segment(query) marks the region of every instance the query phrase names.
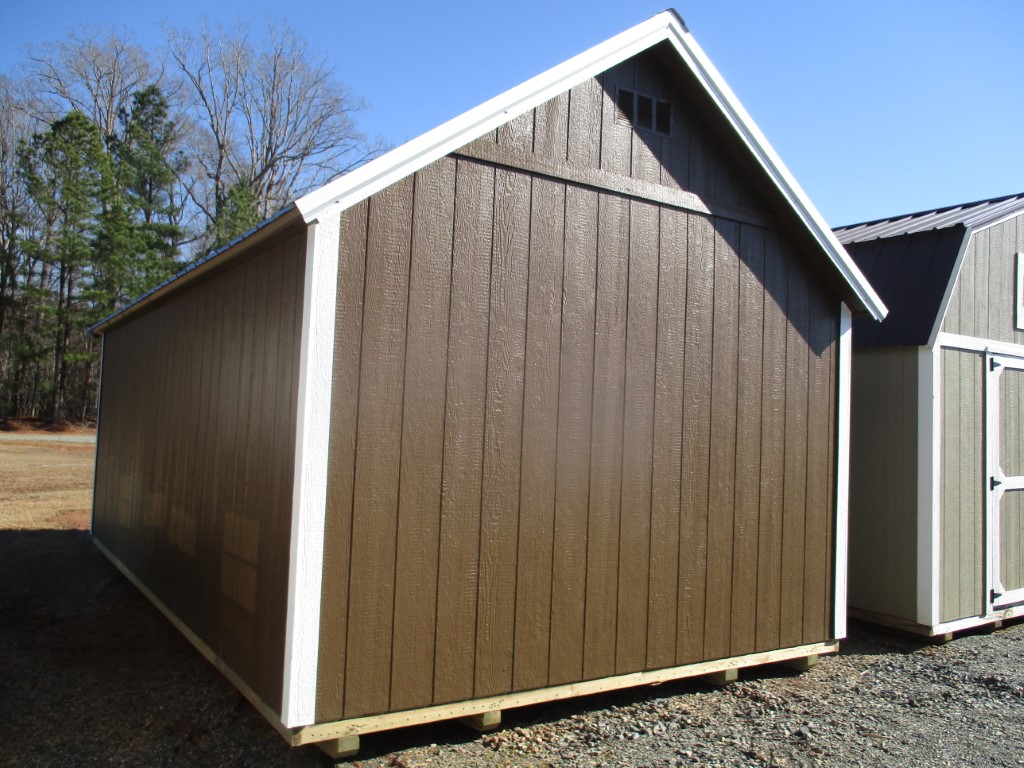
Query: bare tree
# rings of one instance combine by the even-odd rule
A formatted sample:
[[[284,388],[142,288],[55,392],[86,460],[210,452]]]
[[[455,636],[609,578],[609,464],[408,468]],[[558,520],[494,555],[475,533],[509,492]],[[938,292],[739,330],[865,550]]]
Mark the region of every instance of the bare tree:
[[[133,94],[147,85],[159,81],[159,76],[148,54],[135,42],[132,34],[109,27],[104,29],[90,28],[69,32],[66,38],[29,51],[26,75],[36,81],[38,99],[35,107],[36,117],[48,123],[75,109],[82,112],[96,122],[105,138],[113,135],[117,127],[118,115],[129,108]]]
[[[354,125],[352,115],[365,107],[364,101],[353,98],[337,80],[323,58],[309,53],[305,40],[297,35],[286,23],[269,24],[267,41],[261,50],[249,52],[250,61],[241,80],[239,109],[245,134],[244,154],[233,159],[237,172],[247,178],[261,206],[260,215],[267,216],[297,194],[353,168],[381,151],[380,144],[370,144]]]
[[[366,106],[348,93],[322,58],[311,54],[305,41],[284,21],[268,21],[266,35],[255,43],[246,29],[240,26],[231,32],[202,25],[198,33],[169,28],[166,33],[171,59],[191,91],[190,111],[201,136],[194,138],[196,168],[202,177],[192,187],[195,204],[205,212],[211,227],[225,211],[232,188],[243,185],[255,200],[258,218],[265,218],[298,194],[346,171],[383,151],[381,142],[371,142],[354,127],[353,114]]]

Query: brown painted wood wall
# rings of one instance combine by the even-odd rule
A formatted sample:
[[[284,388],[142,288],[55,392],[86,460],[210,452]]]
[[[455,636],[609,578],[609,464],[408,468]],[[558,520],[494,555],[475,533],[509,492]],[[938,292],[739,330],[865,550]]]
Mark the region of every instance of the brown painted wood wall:
[[[642,176],[715,202],[729,189],[732,208],[758,209],[710,132],[675,97],[678,132],[671,140],[639,133],[611,119],[613,83],[622,77],[643,92],[656,91],[651,58],[641,58],[584,84],[495,132],[488,161],[479,143],[427,167],[343,214],[317,705],[317,721],[357,717],[826,640],[832,637],[835,399],[839,299],[817,282],[785,235],[747,221],[694,213],[675,205],[580,180],[580,167],[603,168],[622,180]],[[556,159],[538,172],[536,156]]]
[[[242,258],[228,269],[105,334],[93,534],[273,709],[281,710],[299,346],[306,228],[300,227],[275,245],[258,246],[260,254]]]

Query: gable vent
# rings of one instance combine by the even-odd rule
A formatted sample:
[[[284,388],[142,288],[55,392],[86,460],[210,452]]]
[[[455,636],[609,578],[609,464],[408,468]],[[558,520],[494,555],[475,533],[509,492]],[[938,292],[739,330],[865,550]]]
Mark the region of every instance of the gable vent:
[[[616,103],[617,119],[622,122],[627,122],[639,129],[651,131],[664,135],[671,135],[672,121],[672,108],[670,103],[637,93],[629,89],[619,88]]]

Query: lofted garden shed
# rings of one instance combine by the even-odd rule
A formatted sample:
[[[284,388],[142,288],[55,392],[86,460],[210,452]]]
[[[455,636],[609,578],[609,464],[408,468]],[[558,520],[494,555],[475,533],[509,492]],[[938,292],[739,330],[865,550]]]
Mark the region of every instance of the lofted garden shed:
[[[1012,195],[846,227],[835,231],[892,311],[881,324],[855,322],[854,344],[849,597],[851,615],[933,636],[950,636],[953,632],[1024,615],[1024,292],[1024,195]]]

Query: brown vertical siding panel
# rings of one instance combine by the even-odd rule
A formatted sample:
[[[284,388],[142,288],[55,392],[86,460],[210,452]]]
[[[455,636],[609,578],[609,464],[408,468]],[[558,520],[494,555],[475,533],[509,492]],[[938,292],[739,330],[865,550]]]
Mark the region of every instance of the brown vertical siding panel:
[[[219,299],[224,305],[223,325],[222,366],[216,394],[216,416],[218,448],[213,458],[213,489],[212,508],[219,510],[220,514],[203,516],[200,520],[200,531],[197,536],[199,569],[198,574],[203,585],[220,585],[220,550],[223,541],[226,510],[233,509],[234,474],[239,452],[237,441],[238,419],[237,408],[241,375],[241,348],[244,269],[237,269],[232,280],[222,283]],[[222,607],[218,599],[203,606],[208,612],[208,619],[217,627],[211,645],[218,654],[223,651],[224,633]],[[172,429],[169,424],[163,431]],[[166,393],[162,399],[166,403]]]
[[[942,376],[942,500],[941,523],[942,548],[941,553],[941,592],[942,620],[947,621],[959,618],[959,589],[960,551],[959,540],[960,528],[958,516],[961,483],[963,483],[960,439],[961,400],[959,366],[962,353],[944,349],[941,354]]]
[[[739,306],[735,506],[733,529],[734,548],[732,569],[730,654],[735,655],[752,653],[756,646],[758,538],[761,466],[761,433],[762,365],[764,334],[764,232],[758,228],[745,226],[740,230]]]
[[[687,216],[679,211],[665,207],[661,212],[655,399],[654,442],[652,475],[651,544],[648,606],[648,633],[647,668],[662,668],[675,664],[678,599],[683,403],[683,385],[686,324]]]
[[[584,620],[588,539],[587,524],[589,499],[595,335],[598,199],[596,192],[569,185],[566,189],[565,220],[566,224],[562,322],[559,374],[559,397],[552,586],[549,684],[554,685],[581,679],[583,670]]]
[[[568,137],[570,92],[566,91],[551,99],[536,108],[535,114],[533,151],[540,156],[558,161],[566,161],[568,156]]]
[[[257,603],[261,607],[257,615],[257,639],[265,658],[278,661],[264,667],[265,685],[274,692],[267,701],[276,707],[281,707],[287,601],[295,440],[294,406],[290,401],[297,399],[298,367],[293,363],[301,347],[301,314],[303,303],[306,237],[304,227],[300,236],[276,250],[265,271],[265,301],[257,310],[265,314],[262,400],[258,405],[261,411],[256,463],[250,479],[251,509],[259,509],[256,547],[258,551]],[[285,383],[276,391],[271,389],[272,372]],[[282,294],[282,300],[275,312],[270,311],[277,292]],[[268,492],[260,492],[261,484]]]
[[[562,319],[563,261],[566,191],[563,184],[535,178],[531,212],[529,298],[523,415],[522,460],[517,567],[514,658],[512,688],[518,690],[538,688],[547,685],[549,669],[555,495],[559,420],[560,341]]]
[[[103,450],[112,463],[97,475],[96,536],[272,708],[280,708],[286,602],[276,585],[287,582],[287,563],[279,551],[288,547],[289,507],[281,508],[267,491],[272,479],[258,474],[258,456],[273,432],[263,417],[261,360],[272,356],[268,329],[276,327],[274,318],[257,316],[259,297],[268,293],[267,266],[305,243],[300,230],[293,237],[263,250],[110,331],[105,342]],[[273,359],[274,367],[290,372],[291,354],[285,362]],[[200,543],[200,526],[205,526],[213,540]],[[283,302],[296,302],[297,296],[285,286]],[[285,461],[290,475],[291,442]]]
[[[623,435],[621,509],[619,532],[619,567],[616,643],[616,671],[620,673],[634,672],[646,667],[647,649],[648,600],[651,541],[652,458],[654,425],[654,403],[659,277],[659,208],[633,201],[630,205],[628,296],[626,339],[625,403]]]
[[[388,707],[395,572],[395,552],[402,431],[402,415],[412,210],[414,179],[409,177],[375,195],[369,202],[362,348],[353,507],[349,605],[347,626],[345,716],[352,717],[385,711]]]
[[[779,608],[781,597],[782,533],[784,504],[786,400],[787,385],[786,370],[786,351],[788,320],[788,265],[775,233],[765,233],[764,275],[765,297],[762,378],[760,495],[758,525],[756,651],[778,647],[780,640]]]
[[[715,260],[714,256],[715,234],[710,220],[702,216],[689,216],[687,247],[687,288],[681,482],[680,542],[676,663],[682,664],[705,659],[704,641],[705,597],[707,578],[707,544],[711,408],[712,332]]]
[[[716,195],[715,183],[716,177],[712,145],[706,130],[701,130],[702,126],[695,125],[689,137],[688,174],[688,189],[705,200],[716,200]]]
[[[657,85],[652,95],[670,102],[672,108],[671,121],[671,135],[662,139],[661,148],[661,173],[660,184],[675,189],[689,189],[690,142],[693,129],[691,123],[693,116],[686,108],[678,91],[671,81],[667,79],[664,72],[657,72],[655,81]]]
[[[714,249],[715,269],[714,274],[712,352],[711,426],[707,539],[707,564],[705,618],[705,655],[708,659],[729,656],[733,564],[736,460],[737,452],[739,285],[739,224],[716,218],[714,222],[716,233]]]
[[[618,118],[617,97],[619,88],[634,88],[635,64],[633,60],[628,60],[603,73],[601,77],[604,92],[602,101],[601,114],[600,169],[624,176],[629,176],[631,172],[632,145],[634,133],[631,123]]]
[[[623,436],[627,300],[629,261],[629,203],[619,196],[601,195],[599,199],[598,267],[597,277],[590,494],[587,545],[587,576],[584,655],[584,678],[590,679],[608,676],[615,672],[615,646]]]
[[[631,175],[635,178],[653,183],[660,183],[662,167],[662,145],[665,140],[660,134],[644,129],[635,129],[631,149]],[[658,80],[653,70],[660,70],[660,64],[641,54],[636,61],[633,88],[634,92],[653,98],[658,98],[657,90]]]
[[[600,137],[602,106],[604,95],[602,84],[597,78],[591,78],[571,89],[570,96],[568,126],[568,162],[587,168],[599,168],[601,163]]]
[[[847,605],[839,606],[835,605],[836,563],[836,545],[837,507],[836,482],[838,469],[836,443],[836,431],[838,419],[837,393],[838,389],[839,357],[839,338],[840,328],[835,319],[833,329],[834,336],[830,348],[831,364],[829,368],[828,436],[827,449],[828,465],[826,489],[826,499],[831,508],[826,523],[826,536],[825,549],[831,559],[825,573],[824,586],[826,599],[823,614],[825,635],[830,639],[835,638],[835,620],[837,607],[845,613]],[[916,546],[915,553],[911,567],[916,570]],[[849,522],[847,522],[847,539],[849,536]],[[851,361],[845,360],[842,365],[849,365]],[[833,297],[832,304],[836,303]]]
[[[344,711],[345,672],[351,533],[362,332],[368,204],[365,200],[342,214],[337,285],[329,446],[329,467],[326,506],[318,665],[316,718],[320,722],[342,719]]]
[[[497,144],[526,152],[533,151],[534,135],[534,110],[530,110],[525,113],[501,125],[497,130]]]
[[[399,505],[396,551],[396,578],[390,690],[390,707],[392,711],[430,705],[433,693],[433,665],[437,582],[438,502],[440,497],[451,280],[451,253],[455,197],[455,160],[445,157],[417,173],[414,205],[408,318]]]
[[[260,515],[261,501],[260,479],[272,475],[275,470],[268,460],[268,440],[261,438],[266,433],[273,402],[267,390],[267,372],[276,362],[278,338],[271,324],[276,318],[269,317],[266,311],[270,294],[276,284],[270,278],[272,259],[262,259],[252,265],[256,278],[252,293],[254,312],[254,344],[252,360],[250,406],[246,415],[248,430],[245,453],[247,460],[240,474],[244,486],[240,510],[244,515],[242,543],[237,554],[249,568],[254,582],[256,600],[265,599],[273,603],[277,598],[280,573],[287,573],[287,562],[277,564],[283,569],[275,573],[274,567],[261,567],[261,557],[275,551],[269,537],[281,530],[290,531],[290,507],[277,511],[285,519],[283,523],[275,525],[274,516]],[[283,629],[263,619],[258,608],[254,612],[256,644],[262,648],[275,648],[277,634]],[[261,669],[265,687],[280,685],[281,671],[268,664]],[[283,659],[283,647],[279,658]],[[276,700],[274,706],[281,706]]]
[[[488,326],[494,192],[494,171],[486,166],[461,160],[457,165],[455,222],[452,264],[452,286],[442,486],[434,682],[434,703],[470,698],[473,693],[475,639],[487,359]]]
[[[229,506],[225,507],[223,535],[218,558],[218,580],[222,600],[221,621],[224,655],[235,655],[246,646],[254,631],[252,620],[255,609],[257,572],[252,562],[258,539],[252,535],[254,526],[258,527],[258,522],[252,520],[243,504],[244,492],[244,468],[248,462],[248,414],[251,395],[255,332],[255,271],[251,262],[239,269],[240,298],[239,379],[234,409],[237,428],[234,442],[237,447],[234,466],[230,470],[231,485]],[[176,446],[175,454],[181,456],[181,451]],[[237,670],[243,674],[250,670]]]
[[[803,635],[804,583],[805,567],[806,486],[808,453],[808,366],[809,288],[808,279],[801,265],[793,262],[789,271],[788,302],[790,323],[787,336],[786,372],[784,508],[782,523],[782,559],[780,619],[781,627],[781,646],[786,647],[801,644]]]
[[[831,638],[831,631],[826,629],[825,614],[830,598],[826,588],[833,561],[832,553],[828,546],[828,526],[833,514],[832,500],[828,492],[833,459],[829,450],[829,429],[832,418],[831,401],[832,342],[836,334],[834,303],[828,301],[819,286],[812,283],[809,319],[808,382],[808,427],[805,547],[806,570],[804,576],[803,638],[805,643],[819,642]]]
[[[516,562],[518,546],[520,477],[522,452],[524,364],[526,341],[527,293],[530,259],[531,178],[527,175],[498,169],[495,182],[494,236],[491,276],[484,457],[483,470],[478,601],[476,616],[476,654],[474,696],[485,696],[505,692],[511,689],[516,595]]]

